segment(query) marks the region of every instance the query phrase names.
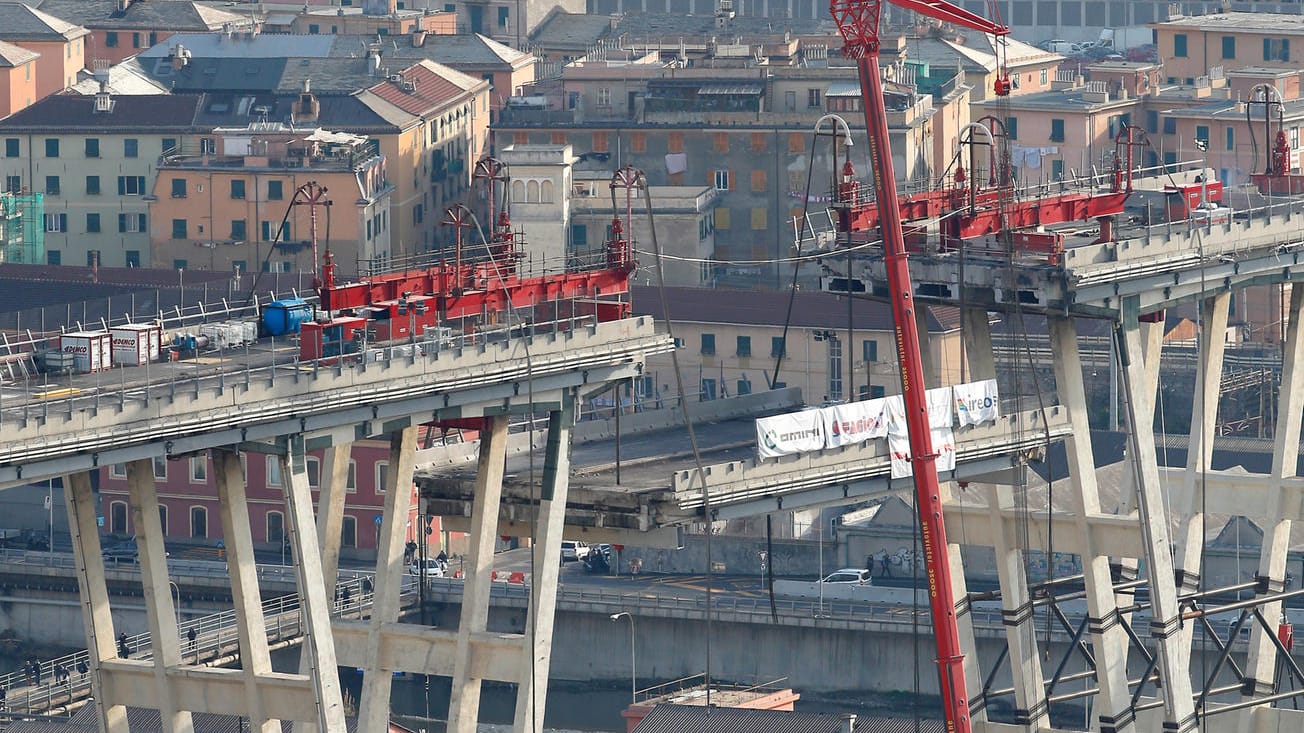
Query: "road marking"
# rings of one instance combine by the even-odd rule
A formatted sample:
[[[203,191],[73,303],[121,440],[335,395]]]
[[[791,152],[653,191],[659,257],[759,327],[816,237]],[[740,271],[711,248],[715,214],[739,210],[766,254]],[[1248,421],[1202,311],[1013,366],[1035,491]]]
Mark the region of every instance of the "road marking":
[[[76,395],[81,393],[80,389],[71,387],[63,388],[34,393],[35,399],[50,399]]]

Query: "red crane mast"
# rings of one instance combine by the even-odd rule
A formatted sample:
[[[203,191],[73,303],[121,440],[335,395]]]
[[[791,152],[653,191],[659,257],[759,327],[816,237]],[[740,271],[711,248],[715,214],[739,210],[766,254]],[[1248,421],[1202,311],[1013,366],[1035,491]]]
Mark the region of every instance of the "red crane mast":
[[[972,731],[958,630],[935,453],[930,432],[921,354],[900,212],[892,162],[888,123],[878,62],[880,49],[879,20],[884,0],[830,0],[831,13],[845,41],[844,55],[856,59],[864,104],[871,166],[884,250],[921,532],[945,721],[949,733],[968,733]],[[941,0],[891,0],[897,5],[921,14],[995,36],[998,60],[997,96],[1007,96],[1010,90],[1004,49],[1009,28]],[[847,175],[839,189],[840,198],[855,200],[857,183]],[[849,228],[849,216],[841,224]]]

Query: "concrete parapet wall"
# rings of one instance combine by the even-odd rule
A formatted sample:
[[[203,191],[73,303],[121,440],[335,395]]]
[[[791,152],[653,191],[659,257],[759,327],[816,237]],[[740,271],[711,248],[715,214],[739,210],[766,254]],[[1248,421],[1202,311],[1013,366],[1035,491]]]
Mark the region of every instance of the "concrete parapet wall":
[[[800,388],[791,387],[786,389],[764,391],[742,396],[693,403],[690,411],[695,423],[707,423],[800,408],[804,403]],[[620,417],[620,433],[627,435],[662,430],[684,425],[685,421],[682,407],[673,407],[668,409],[652,410]],[[573,432],[575,444],[614,438],[616,434],[616,418],[580,422]]]

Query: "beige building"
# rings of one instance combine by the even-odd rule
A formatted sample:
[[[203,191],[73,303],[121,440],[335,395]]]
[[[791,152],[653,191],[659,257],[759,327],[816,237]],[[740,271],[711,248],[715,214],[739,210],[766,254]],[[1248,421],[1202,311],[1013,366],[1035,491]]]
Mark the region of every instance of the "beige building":
[[[1166,81],[1171,84],[1194,84],[1202,77],[1208,77],[1215,67],[1228,70],[1251,66],[1299,69],[1304,67],[1304,17],[1297,14],[1258,12],[1230,12],[1176,18],[1154,25],[1159,57],[1164,63]]]
[[[632,294],[634,313],[662,319],[663,300],[668,307],[679,344],[679,362],[689,399],[707,400],[765,390],[773,386],[777,364],[779,386],[800,387],[808,403],[894,394],[900,392],[894,354],[892,317],[887,302],[855,299],[851,311],[852,328],[848,329],[848,305],[846,299],[831,293],[798,292],[793,300],[786,338],[784,334],[789,294],[781,291],[735,291],[722,289],[637,287]],[[960,337],[958,311],[951,307],[927,307],[928,334],[924,342],[927,382],[935,385],[956,384],[960,374]],[[671,356],[649,357],[643,375],[634,385],[639,400],[663,406],[677,397]]]
[[[160,155],[179,146],[198,146],[205,130],[194,123],[201,108],[202,96],[179,94],[127,96],[98,95],[52,95],[0,122],[0,138],[4,144],[0,167],[7,189],[44,192],[46,260],[48,264],[91,265],[97,251],[99,265],[109,267],[142,267],[151,264],[149,205],[147,198],[152,194]]]
[[[213,152],[179,151],[162,157],[150,207],[152,267],[235,271],[318,272],[327,247],[332,251],[340,277],[350,277],[390,258],[389,198],[393,188],[387,177],[385,160],[376,141],[360,136],[317,129],[292,129],[280,123],[254,123],[242,129],[218,129],[213,131]],[[310,181],[325,189],[331,210],[317,209],[318,261],[313,261],[311,207],[291,205],[299,188]]]
[[[0,40],[0,119],[29,106],[36,101],[36,64],[39,54]]]
[[[40,99],[77,84],[79,71],[86,67],[88,29],[32,7],[37,3],[25,4],[10,2],[0,2],[0,40],[26,49],[39,55],[35,67],[35,98]]]
[[[90,32],[86,40],[85,59],[90,60],[117,63],[167,39],[175,33],[225,30],[246,32],[256,26],[249,12],[236,13],[234,2],[231,7],[221,7],[192,0],[30,0],[30,4],[39,6],[41,11],[65,20],[78,23]]]

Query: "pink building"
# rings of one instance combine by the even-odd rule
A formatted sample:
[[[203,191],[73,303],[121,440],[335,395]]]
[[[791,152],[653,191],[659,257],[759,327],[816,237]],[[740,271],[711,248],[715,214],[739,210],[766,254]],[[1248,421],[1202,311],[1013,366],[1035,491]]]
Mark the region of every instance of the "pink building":
[[[215,546],[223,537],[213,465],[207,453],[170,460],[155,458],[154,471],[158,489],[160,518],[166,538],[203,546]],[[386,480],[390,453],[387,441],[363,441],[355,444],[350,459],[341,549],[345,556],[376,549],[379,527],[375,519],[381,516],[385,495],[379,488]],[[244,452],[241,457],[248,488],[248,509],[256,549],[280,549],[286,537],[287,523],[283,479],[275,456]],[[135,535],[129,506],[125,464],[117,464],[101,468],[99,489],[105,533],[122,536]],[[308,479],[316,502],[320,477],[321,451],[314,451],[307,458]],[[415,486],[408,524],[408,539],[417,540],[419,524]],[[440,534],[439,518],[433,520],[430,547],[437,547]]]

